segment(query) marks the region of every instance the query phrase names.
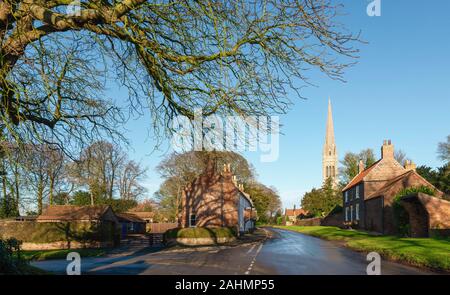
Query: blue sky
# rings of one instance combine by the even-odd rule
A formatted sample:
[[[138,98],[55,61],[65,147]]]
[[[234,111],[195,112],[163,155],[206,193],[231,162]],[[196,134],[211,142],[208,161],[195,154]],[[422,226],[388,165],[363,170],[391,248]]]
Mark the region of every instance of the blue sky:
[[[378,156],[383,139],[392,139],[395,147],[401,149],[419,165],[425,164],[434,167],[441,165],[436,156],[437,143],[445,140],[450,133],[450,37],[450,0],[430,1],[381,0],[381,17],[369,17],[366,13],[367,0],[347,0],[343,11],[348,13],[343,20],[348,28],[355,32],[361,30],[363,39],[369,43],[360,46],[360,58],[357,65],[346,71],[345,77],[346,83],[331,80],[323,75],[312,72],[308,75],[317,87],[307,87],[302,94],[309,99],[303,100],[292,97],[295,104],[288,114],[280,117],[284,133],[280,138],[280,152],[278,161],[267,163],[260,163],[260,153],[245,153],[246,158],[255,166],[259,179],[263,184],[275,186],[281,194],[284,208],[299,205],[301,195],[310,189],[321,185],[321,155],[324,139],[328,96],[332,99],[336,141],[340,158],[348,151],[357,152],[364,148],[373,148]],[[129,121],[127,127],[129,131],[126,135],[131,142],[130,156],[149,169],[146,185],[150,198],[159,185],[161,181],[154,169],[168,150],[153,151],[154,141],[147,136],[150,125],[149,117]],[[118,97],[127,93],[111,88],[109,95]]]

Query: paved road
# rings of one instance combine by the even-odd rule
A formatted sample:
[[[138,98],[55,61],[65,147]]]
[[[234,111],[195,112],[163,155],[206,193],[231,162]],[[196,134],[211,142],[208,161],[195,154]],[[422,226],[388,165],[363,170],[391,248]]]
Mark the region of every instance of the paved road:
[[[217,275],[236,274],[284,274],[288,275],[317,274],[366,274],[367,263],[364,255],[339,246],[331,242],[285,230],[275,229],[269,229],[271,237],[263,241],[231,247],[209,247],[181,249],[170,249],[158,251],[148,249],[144,249],[128,255],[112,255],[107,257],[82,259],[82,274],[166,274],[170,275],[183,274],[193,275],[198,274]],[[381,266],[382,274],[432,274],[429,272],[382,260]],[[33,265],[57,273],[64,273],[68,262],[64,260],[54,260],[50,261],[34,262]]]

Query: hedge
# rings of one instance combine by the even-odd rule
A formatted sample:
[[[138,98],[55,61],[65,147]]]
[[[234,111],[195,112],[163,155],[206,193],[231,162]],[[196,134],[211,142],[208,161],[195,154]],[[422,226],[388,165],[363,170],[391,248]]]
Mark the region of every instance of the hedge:
[[[186,238],[229,238],[236,237],[236,233],[234,229],[225,227],[217,228],[210,228],[194,227],[192,228],[177,228],[168,230],[165,234],[165,239]]]
[[[0,221],[0,238],[14,238],[23,242],[34,243],[48,243],[62,241],[76,241],[80,242],[95,241],[112,241],[114,238],[115,230],[109,222],[105,224],[99,223],[99,224],[87,222],[36,222]]]

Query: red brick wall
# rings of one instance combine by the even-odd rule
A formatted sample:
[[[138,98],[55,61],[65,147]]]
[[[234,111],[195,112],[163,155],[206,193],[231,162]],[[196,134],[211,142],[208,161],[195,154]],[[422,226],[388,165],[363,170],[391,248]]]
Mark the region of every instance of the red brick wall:
[[[234,184],[232,180],[232,174],[228,172],[217,173],[213,172],[207,172],[199,177],[189,186],[183,192],[182,199],[181,222],[181,227],[188,227],[190,214],[196,214],[196,225],[200,227],[234,227],[238,226],[238,204],[240,192]]]
[[[450,202],[446,200],[425,195],[426,194],[419,193],[418,196],[421,202],[427,211],[430,219],[429,224],[430,229],[450,229]]]
[[[365,222],[364,220],[365,225],[365,229],[371,231],[380,232],[380,234],[383,230],[383,218],[382,220],[383,214],[383,205],[382,207],[383,201],[383,197],[376,197],[378,198],[373,198],[369,200],[366,200],[364,205],[365,211]]]

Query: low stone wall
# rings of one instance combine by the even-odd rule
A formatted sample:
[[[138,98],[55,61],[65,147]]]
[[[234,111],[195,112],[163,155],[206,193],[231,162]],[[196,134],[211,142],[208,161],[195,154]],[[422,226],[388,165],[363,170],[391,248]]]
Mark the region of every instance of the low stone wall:
[[[322,218],[318,218],[319,217],[315,218],[311,218],[298,220],[295,222],[295,225],[302,226],[320,226],[322,221]]]
[[[113,242],[88,242],[84,243],[73,241],[75,242],[59,241],[58,242],[44,243],[32,243],[26,242],[21,245],[22,250],[50,250],[71,249],[94,248],[106,248],[115,246]]]
[[[323,218],[315,217],[317,218],[312,218],[297,220],[294,225],[303,226],[333,226],[343,228],[343,214],[344,213],[341,212],[337,213],[331,214]]]
[[[207,238],[185,238],[167,239],[166,244],[171,245],[177,244],[185,246],[204,246],[211,245],[224,244],[232,242],[236,240],[236,238],[234,237],[224,237],[214,238],[211,237]]]
[[[337,213],[331,214],[327,216],[322,219],[321,224],[323,226],[333,226],[341,228],[345,227],[344,226],[343,222],[344,220],[343,212],[339,212]]]

